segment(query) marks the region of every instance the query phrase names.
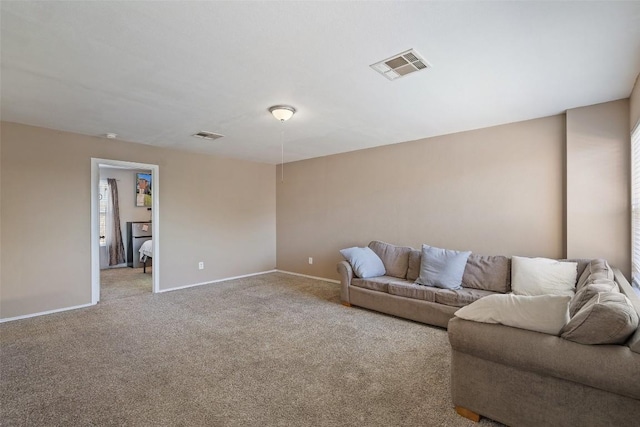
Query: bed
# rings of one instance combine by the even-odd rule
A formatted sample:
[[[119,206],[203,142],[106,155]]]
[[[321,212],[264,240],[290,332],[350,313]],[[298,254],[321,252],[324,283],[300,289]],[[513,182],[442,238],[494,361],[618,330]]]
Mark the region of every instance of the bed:
[[[147,260],[148,260],[153,257],[153,248],[152,239],[149,239],[142,244],[139,250],[140,256],[140,260],[143,264],[143,273],[146,273]]]

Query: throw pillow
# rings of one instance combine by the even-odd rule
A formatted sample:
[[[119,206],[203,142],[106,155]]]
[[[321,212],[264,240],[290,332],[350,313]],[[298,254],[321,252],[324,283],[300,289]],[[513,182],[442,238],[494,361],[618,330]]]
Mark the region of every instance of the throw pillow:
[[[563,328],[561,336],[565,339],[583,344],[593,345],[598,344],[623,344],[638,327],[639,321],[638,314],[627,297],[623,293],[601,292],[592,297]]]
[[[467,260],[471,252],[467,251],[464,252],[444,249],[433,247],[423,244],[420,271],[420,275],[416,281],[419,284],[441,288],[450,289],[460,289]]]
[[[361,278],[366,278],[382,276],[386,273],[384,266],[380,258],[368,247],[354,247],[340,250],[342,255],[351,265],[355,275]]]
[[[510,263],[508,258],[504,256],[490,256],[471,254],[468,259],[465,269],[462,281],[462,286],[466,288],[471,288],[505,293],[510,291],[509,280],[510,282]]]
[[[509,294],[497,294],[484,297],[455,312],[455,316],[464,319],[478,322],[499,324],[558,336],[569,319],[568,314],[568,304],[570,300],[570,296],[552,295],[529,296]]]
[[[512,259],[512,290],[514,294],[531,296],[548,294],[555,295],[564,295],[573,296],[575,292],[576,279],[577,275],[577,262],[561,262],[556,260],[544,258],[530,258],[514,256]]]
[[[592,283],[584,286],[578,290],[570,302],[569,309],[570,316],[572,317],[587,303],[597,294],[600,292],[619,292],[618,286],[614,281],[605,279],[597,279]]]

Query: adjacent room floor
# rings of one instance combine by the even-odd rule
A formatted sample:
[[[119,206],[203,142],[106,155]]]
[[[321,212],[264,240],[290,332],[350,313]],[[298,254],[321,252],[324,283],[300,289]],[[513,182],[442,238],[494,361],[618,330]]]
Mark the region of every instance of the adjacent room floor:
[[[147,268],[147,272],[143,274],[143,268],[133,268],[125,267],[121,268],[104,269],[100,271],[100,300],[101,302],[139,295],[150,294],[152,291],[152,276],[150,267]]]

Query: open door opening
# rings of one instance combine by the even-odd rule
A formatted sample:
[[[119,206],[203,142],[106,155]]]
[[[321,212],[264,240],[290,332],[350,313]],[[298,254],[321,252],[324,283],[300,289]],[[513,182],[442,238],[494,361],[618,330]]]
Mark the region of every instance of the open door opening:
[[[91,158],[91,232],[92,278],[91,283],[92,301],[93,305],[103,299],[114,299],[152,292],[158,292],[159,288],[159,182],[159,165]]]

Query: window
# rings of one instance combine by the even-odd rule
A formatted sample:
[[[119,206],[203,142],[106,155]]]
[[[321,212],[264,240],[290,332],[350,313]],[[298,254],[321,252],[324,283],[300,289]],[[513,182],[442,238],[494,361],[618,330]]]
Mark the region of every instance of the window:
[[[632,206],[632,283],[636,286],[640,286],[640,121],[632,132],[631,139],[631,176],[632,198],[631,202]]]
[[[100,229],[99,234],[100,238],[99,241],[101,246],[106,246],[106,220],[108,197],[109,192],[107,180],[99,180],[99,223]]]

